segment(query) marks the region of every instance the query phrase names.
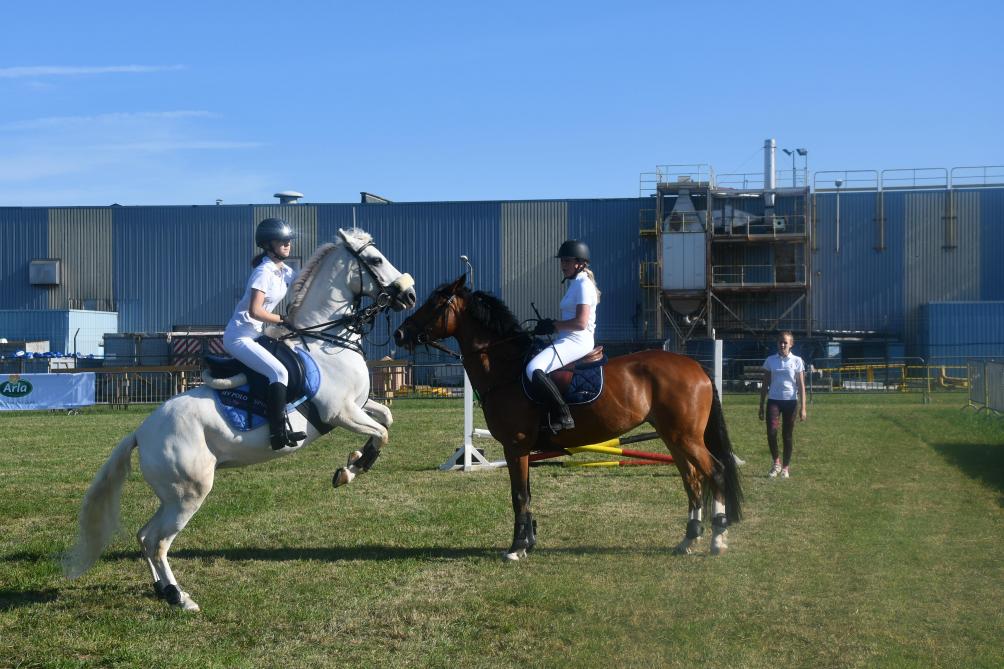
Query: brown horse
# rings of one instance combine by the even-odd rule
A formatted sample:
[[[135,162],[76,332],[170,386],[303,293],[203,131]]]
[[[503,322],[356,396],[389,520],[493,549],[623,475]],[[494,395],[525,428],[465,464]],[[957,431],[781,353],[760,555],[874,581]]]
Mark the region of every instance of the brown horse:
[[[713,499],[711,552],[716,555],[726,550],[727,523],[740,521],[742,497],[738,474],[717,391],[704,369],[691,358],[659,350],[650,350],[611,359],[605,369],[604,387],[601,396],[591,403],[572,407],[575,428],[553,435],[542,427],[543,409],[525,395],[521,381],[532,339],[502,301],[490,294],[468,290],[463,276],[436,289],[416,312],[394,333],[397,344],[411,348],[450,337],[458,341],[466,371],[479,396],[490,433],[503,445],[509,473],[515,521],[513,543],[504,557],[513,561],[521,558],[536,545],[536,524],[530,512],[529,463],[530,451],[586,445],[617,437],[645,422],[652,424],[669,449],[680,472],[689,502],[689,518],[684,539],[674,551],[687,554],[702,532],[702,505]]]

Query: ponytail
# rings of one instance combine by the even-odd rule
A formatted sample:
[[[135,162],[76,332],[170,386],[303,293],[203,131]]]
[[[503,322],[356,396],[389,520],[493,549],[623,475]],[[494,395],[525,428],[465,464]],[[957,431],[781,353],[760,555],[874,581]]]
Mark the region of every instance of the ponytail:
[[[258,254],[252,258],[251,263],[251,267],[257,267],[263,260],[267,255],[267,253],[263,251],[263,252]]]
[[[599,303],[601,296],[601,292],[597,285],[593,271],[587,266],[580,270],[585,274],[593,284],[596,289],[597,299],[597,303]]]

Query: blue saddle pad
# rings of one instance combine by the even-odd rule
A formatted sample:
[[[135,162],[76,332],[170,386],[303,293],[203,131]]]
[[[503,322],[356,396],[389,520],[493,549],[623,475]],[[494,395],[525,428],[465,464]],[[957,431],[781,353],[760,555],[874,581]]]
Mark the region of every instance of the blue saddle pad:
[[[603,373],[606,356],[603,359],[594,363],[589,363],[576,367],[569,384],[563,394],[566,403],[570,405],[591,403],[601,394],[603,387]]]
[[[588,404],[596,400],[602,392],[604,375],[603,370],[609,358],[604,354],[601,359],[587,363],[575,363],[573,373],[563,368],[548,374],[562,393],[563,398],[568,405]],[[538,401],[530,387],[530,383],[525,374],[521,375],[523,390],[527,397],[534,401]]]
[[[219,409],[230,425],[238,431],[250,431],[267,423],[267,403],[264,391],[268,385],[247,383],[234,389],[214,390]],[[303,392],[297,397],[287,403],[286,413],[288,413],[304,402],[314,398],[319,387],[320,375],[316,363],[306,351],[298,348],[294,350],[304,369]]]

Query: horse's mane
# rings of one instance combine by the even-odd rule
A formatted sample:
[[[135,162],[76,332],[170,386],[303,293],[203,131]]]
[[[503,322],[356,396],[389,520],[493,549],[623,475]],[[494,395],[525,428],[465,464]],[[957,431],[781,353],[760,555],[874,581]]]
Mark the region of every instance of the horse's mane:
[[[467,311],[471,318],[490,332],[502,337],[516,337],[523,343],[529,344],[531,339],[529,334],[522,327],[507,305],[499,298],[489,293],[482,291],[472,291],[465,287],[456,294],[464,299],[467,304]],[[436,292],[448,290],[448,284],[444,284],[435,290]]]
[[[290,315],[301,305],[316,275],[317,269],[330,252],[346,243],[340,236],[336,241],[322,244],[311,256],[300,271],[291,287],[293,297],[289,309]],[[369,243],[372,239],[370,234],[358,228],[352,228],[345,231],[348,236],[361,244]]]

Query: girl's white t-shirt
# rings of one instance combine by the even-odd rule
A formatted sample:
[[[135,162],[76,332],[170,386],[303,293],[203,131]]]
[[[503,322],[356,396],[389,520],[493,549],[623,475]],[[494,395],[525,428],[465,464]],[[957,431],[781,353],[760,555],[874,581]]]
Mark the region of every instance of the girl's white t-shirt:
[[[242,336],[257,336],[263,329],[263,323],[251,317],[248,311],[250,304],[252,290],[261,291],[264,295],[263,309],[270,312],[283,300],[293,279],[294,274],[293,269],[286,265],[279,266],[267,257],[252,271],[243,295],[236,307],[226,329],[231,335],[238,334]]]
[[[763,368],[771,372],[771,381],[767,398],[775,400],[787,400],[798,399],[798,387],[797,382],[798,374],[805,371],[804,362],[799,356],[790,353],[787,357],[783,358],[778,354],[774,354],[768,357],[763,364]]]
[[[579,272],[573,279],[569,280],[567,289],[559,305],[560,320],[570,320],[575,318],[578,304],[585,304],[591,307],[586,329],[591,333],[595,332],[596,315],[598,300],[597,290],[595,285],[585,272]]]

